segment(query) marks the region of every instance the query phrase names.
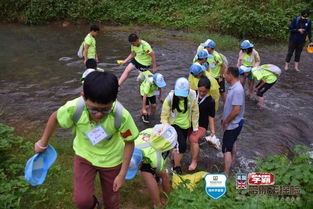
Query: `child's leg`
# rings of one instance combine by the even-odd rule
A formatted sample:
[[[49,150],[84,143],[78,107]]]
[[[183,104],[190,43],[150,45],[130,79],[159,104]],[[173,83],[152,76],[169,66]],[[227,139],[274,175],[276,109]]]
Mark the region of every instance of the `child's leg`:
[[[154,207],[162,206],[161,205],[160,196],[160,192],[158,186],[158,185],[154,177],[150,172],[146,172],[142,171],[141,174],[144,180],[150,194]]]
[[[102,187],[103,202],[106,209],[118,209],[120,206],[120,200],[119,191],[115,192],[113,190],[113,183],[116,177],[119,173],[121,168],[121,165],[118,165],[118,166],[110,168],[98,168],[100,173],[101,189]]]
[[[249,80],[249,92],[248,96],[251,97],[253,96],[254,88],[254,79],[250,79],[252,80]]]
[[[246,73],[244,73],[244,74],[240,76],[240,81],[243,87],[245,87],[246,77]]]
[[[155,115],[153,114],[157,111],[156,110],[157,105],[155,104],[151,104],[151,110],[150,114],[153,115]]]
[[[94,182],[97,170],[96,169],[90,162],[78,156],[74,156],[74,188],[73,201],[75,205],[78,209],[90,209],[94,207],[96,203],[96,201],[93,195],[94,195]]]
[[[128,77],[130,72],[135,69],[135,65],[131,63],[130,62],[127,66],[119,79],[119,86],[121,86]]]
[[[177,133],[178,147],[178,151],[177,149],[173,150],[174,163],[174,167],[180,167],[181,165],[181,160],[183,157],[183,153],[185,153],[186,152],[187,144],[186,140],[187,142],[188,129],[183,129],[176,125],[173,125]]]

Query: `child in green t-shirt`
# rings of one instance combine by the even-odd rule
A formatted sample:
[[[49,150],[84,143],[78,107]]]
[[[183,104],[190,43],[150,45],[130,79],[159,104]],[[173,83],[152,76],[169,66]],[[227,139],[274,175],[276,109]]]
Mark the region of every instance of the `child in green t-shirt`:
[[[116,100],[118,91],[118,81],[116,76],[108,72],[103,72],[95,71],[89,73],[84,80],[83,87],[83,91],[80,97],[73,100],[69,101],[50,116],[42,137],[35,144],[35,152],[45,152],[50,138],[57,126],[64,128],[68,128],[73,127],[73,131],[75,135],[73,146],[75,152],[74,161],[74,185],[73,198],[75,206],[82,209],[93,208],[99,203],[94,195],[94,179],[99,172],[103,196],[103,201],[106,208],[119,208],[119,190],[123,184],[134,147],[134,140],[139,135],[138,130],[129,112]]]
[[[265,105],[264,102],[264,96],[263,98],[264,93],[268,91],[276,82],[281,72],[280,68],[272,64],[265,64],[260,66],[252,68],[251,72],[253,78],[259,81],[259,82],[255,87],[254,91],[256,92],[257,97],[258,105],[262,107]]]
[[[162,96],[162,90],[166,85],[164,78],[161,73],[157,73],[153,75],[151,72],[146,72],[144,76],[145,77],[143,81],[140,85],[140,92],[142,99],[142,108],[140,113],[142,119],[144,123],[149,123],[149,115],[153,115],[155,113],[156,109],[156,96],[157,94],[159,100],[162,104],[163,101]],[[149,114],[147,110],[150,106],[150,112]]]
[[[161,201],[159,188],[157,183],[161,183],[163,191],[168,195],[170,191],[170,180],[166,169],[166,158],[170,150],[171,150],[176,146],[177,142],[177,134],[175,128],[167,124],[158,124],[151,128],[143,130],[135,141],[135,148],[128,171],[126,177],[127,180],[133,179],[136,175],[139,169],[150,194],[154,207],[161,207],[165,205],[165,201]]]

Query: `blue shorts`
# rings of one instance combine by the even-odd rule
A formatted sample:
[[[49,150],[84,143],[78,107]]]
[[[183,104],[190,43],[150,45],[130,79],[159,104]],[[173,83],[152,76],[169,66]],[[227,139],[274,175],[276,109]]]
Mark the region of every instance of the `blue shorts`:
[[[231,130],[227,130],[224,132],[222,146],[222,151],[223,153],[228,152],[232,152],[233,146],[237,139],[241,131],[243,126],[243,122],[236,128]]]

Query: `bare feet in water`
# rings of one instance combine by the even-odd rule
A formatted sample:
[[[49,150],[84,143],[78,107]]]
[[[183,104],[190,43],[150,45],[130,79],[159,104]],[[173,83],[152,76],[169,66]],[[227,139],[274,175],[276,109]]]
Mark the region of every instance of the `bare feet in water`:
[[[194,171],[195,170],[197,166],[197,162],[193,161],[192,161],[188,168],[188,171]]]
[[[285,63],[285,65],[284,69],[287,71],[289,68],[289,63]]]

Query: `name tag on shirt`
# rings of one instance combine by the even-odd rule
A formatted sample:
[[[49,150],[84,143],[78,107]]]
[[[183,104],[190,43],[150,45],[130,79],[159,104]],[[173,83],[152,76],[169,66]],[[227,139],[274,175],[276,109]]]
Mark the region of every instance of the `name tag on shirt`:
[[[209,63],[209,68],[215,68],[216,64],[215,66],[215,63]]]
[[[101,126],[97,126],[97,127],[87,133],[87,136],[92,145],[95,145],[107,137],[108,137],[108,135],[105,131]]]
[[[251,63],[253,62],[253,58],[249,58],[247,61]]]

